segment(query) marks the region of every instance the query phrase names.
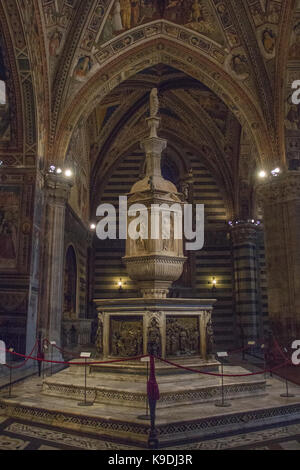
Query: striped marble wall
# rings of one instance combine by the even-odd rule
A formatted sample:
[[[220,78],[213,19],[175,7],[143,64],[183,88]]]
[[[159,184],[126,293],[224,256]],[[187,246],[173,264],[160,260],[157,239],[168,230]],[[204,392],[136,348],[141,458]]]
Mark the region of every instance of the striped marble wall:
[[[203,249],[197,253],[196,258],[195,288],[198,297],[215,297],[217,300],[214,310],[214,314],[213,318],[216,341],[223,347],[231,347],[233,343],[235,335],[234,327],[233,294],[232,286],[233,278],[233,266],[231,250],[231,244],[228,234],[228,229],[226,211],[222,195],[215,181],[210,173],[201,163],[198,159],[192,159],[191,163],[194,178],[193,193],[193,197],[194,203],[205,204],[205,244]],[[213,276],[217,283],[214,291],[212,282]]]

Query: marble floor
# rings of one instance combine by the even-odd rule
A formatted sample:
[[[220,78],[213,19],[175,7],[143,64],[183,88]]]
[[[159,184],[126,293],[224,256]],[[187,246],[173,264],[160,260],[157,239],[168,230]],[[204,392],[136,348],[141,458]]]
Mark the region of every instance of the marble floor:
[[[83,433],[70,431],[66,432],[56,427],[41,425],[0,416],[0,450],[86,450],[105,450],[109,451],[122,450],[147,450],[146,448],[133,446],[118,442],[93,437]],[[195,443],[172,447],[164,448],[164,450],[267,450],[300,450],[300,421],[286,426],[271,427],[266,429],[247,433],[229,435],[216,439],[212,439],[201,441]]]
[[[114,435],[103,437],[99,435],[92,434],[80,429],[71,429],[61,428],[59,421],[39,423],[13,416],[9,417],[0,408],[0,450],[116,450],[146,450],[145,444],[131,444]],[[162,448],[172,450],[223,450],[227,449],[276,450],[300,450],[300,421],[299,416],[288,415],[281,423],[261,425],[253,428],[239,427],[238,430],[221,433],[216,437],[209,436],[200,438],[192,443],[183,443],[182,445],[177,441],[176,446],[172,446],[166,442]],[[77,413],[81,412],[74,401],[47,396],[41,394],[41,380],[37,377],[32,377],[17,384],[12,388],[16,398],[8,401],[14,403],[21,403],[28,406],[50,407],[54,410],[74,411],[74,405],[77,409]],[[290,390],[295,396],[291,398],[283,398],[279,395],[285,390],[285,384],[281,379],[267,377],[267,395],[255,399],[255,408],[263,408],[270,406],[279,406],[300,403],[300,387],[290,384]],[[233,412],[253,409],[253,398],[242,398],[233,402],[231,408],[225,409],[221,412],[225,414]],[[190,407],[191,416],[199,415],[199,407],[203,417],[220,413],[218,409],[211,402],[204,405],[195,405]],[[111,407],[107,405],[96,404],[89,409],[89,414],[95,417],[105,416],[109,417],[116,413],[116,407]],[[129,407],[123,410],[125,415],[133,421],[139,422],[137,415],[137,410]],[[170,419],[168,409],[159,411],[157,419],[158,424],[166,422]],[[182,419],[187,410],[185,406],[179,406],[177,410],[177,419]],[[7,391],[1,390],[0,397]]]

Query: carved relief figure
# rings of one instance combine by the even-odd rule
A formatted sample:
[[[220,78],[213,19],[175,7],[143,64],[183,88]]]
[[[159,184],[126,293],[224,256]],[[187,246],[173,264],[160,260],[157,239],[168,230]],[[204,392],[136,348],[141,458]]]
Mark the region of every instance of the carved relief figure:
[[[179,356],[186,355],[188,356],[198,354],[199,350],[199,331],[198,318],[194,317],[184,318],[180,317],[167,318],[167,351],[167,355],[174,355]]]
[[[142,354],[143,348],[143,339],[142,322],[139,320],[127,320],[112,320],[111,325],[111,353],[116,356],[123,357],[133,357]]]
[[[99,318],[97,331],[96,336],[96,348],[98,353],[101,354],[103,353],[103,323],[102,319]]]
[[[148,336],[147,351],[148,353],[158,357],[162,356],[161,355],[161,334],[158,320],[155,318],[153,318],[150,323],[149,327],[148,328]]]
[[[211,320],[207,323],[206,330],[206,346],[207,356],[211,356],[213,354],[214,350],[214,338],[212,322]]]

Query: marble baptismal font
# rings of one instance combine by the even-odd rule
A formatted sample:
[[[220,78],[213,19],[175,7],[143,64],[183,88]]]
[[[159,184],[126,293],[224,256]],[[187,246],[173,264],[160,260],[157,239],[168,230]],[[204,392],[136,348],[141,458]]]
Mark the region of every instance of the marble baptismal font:
[[[179,213],[183,214],[184,195],[180,194],[173,183],[163,178],[161,171],[161,162],[162,152],[167,148],[167,141],[157,135],[160,122],[158,92],[154,87],[150,95],[150,116],[147,120],[150,131],[150,136],[140,143],[146,157],[144,178],[134,184],[128,196],[128,207],[135,205],[143,205],[147,211],[148,227],[140,227],[140,235],[138,240],[128,236],[126,242],[126,252],[123,259],[129,276],[135,282],[141,293],[141,297],[130,299],[95,299],[98,313],[97,351],[105,357],[131,357],[148,353],[163,357],[174,356],[199,356],[205,360],[211,352],[212,335],[211,320],[212,307],[215,301],[211,299],[176,299],[167,297],[169,289],[181,276],[186,258],[183,253],[183,237],[175,233],[180,223]],[[157,212],[153,218],[153,207],[164,207],[164,211],[157,208]],[[133,219],[128,211],[128,228]],[[153,233],[157,233],[154,239]]]

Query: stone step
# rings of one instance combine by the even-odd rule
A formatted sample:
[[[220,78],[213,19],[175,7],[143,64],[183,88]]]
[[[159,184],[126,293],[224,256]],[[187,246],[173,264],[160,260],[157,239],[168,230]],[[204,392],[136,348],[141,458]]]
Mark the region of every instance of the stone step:
[[[170,383],[159,383],[160,393],[160,400],[158,401],[157,408],[180,406],[184,404],[199,403],[204,403],[220,399],[221,393],[221,387],[220,383],[198,379],[189,382],[183,381]],[[107,381],[101,384],[90,377],[86,391],[87,400],[97,403],[111,403],[140,408],[144,408],[147,399],[146,388],[146,383],[135,383],[134,387],[132,382]],[[84,396],[84,388],[83,381],[70,383],[69,378],[65,376],[46,379],[43,384],[43,394],[77,400],[82,400]],[[266,393],[265,380],[246,380],[238,382],[230,382],[224,384],[224,391],[225,397],[232,399],[249,396],[258,396]]]
[[[230,408],[216,408],[213,402],[202,404],[195,404],[157,409],[156,424],[160,448],[219,437],[225,434],[230,433],[257,430],[264,427],[291,423],[300,418],[300,394],[299,387],[291,386],[291,392],[295,394],[294,398],[283,398],[279,395],[284,391],[284,383],[273,377],[270,381],[269,394],[255,398],[249,397],[232,400]],[[100,404],[96,403],[90,407],[80,407],[77,402],[66,397],[58,397],[41,394],[38,386],[40,381],[36,379],[31,379],[22,384],[16,385],[14,392],[18,398],[8,400],[0,397],[0,412],[14,419],[19,419],[35,423],[50,425],[61,429],[84,432],[95,436],[108,437],[121,440],[138,445],[147,445],[150,423],[139,418],[140,413],[137,409],[126,405],[120,406],[113,404]]]

